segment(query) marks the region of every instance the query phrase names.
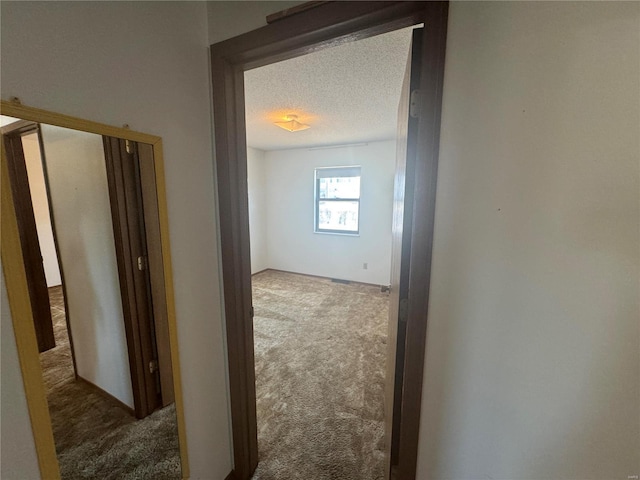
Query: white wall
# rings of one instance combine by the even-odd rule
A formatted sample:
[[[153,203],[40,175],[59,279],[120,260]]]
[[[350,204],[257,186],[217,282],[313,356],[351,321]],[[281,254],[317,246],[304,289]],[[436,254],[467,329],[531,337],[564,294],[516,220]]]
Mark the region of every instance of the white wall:
[[[426,367],[422,408],[418,478],[495,479],[624,479],[640,473],[639,233],[640,21],[640,4],[609,2],[471,2],[451,4],[446,63]]]
[[[28,479],[39,479],[39,466],[31,429],[30,421],[18,358],[10,308],[5,284],[4,271],[0,276],[0,306],[1,310],[0,323],[1,334],[0,339],[0,363],[2,370],[0,377],[0,412],[1,416],[0,429],[0,478],[9,480]]]
[[[215,201],[211,147],[207,23],[206,5],[202,2],[125,2],[1,2],[1,95],[4,100],[18,96],[25,104],[118,126],[127,123],[133,129],[162,136],[163,142],[177,316],[177,324],[185,407],[187,439],[192,478],[223,479],[232,469],[221,307]]]
[[[23,147],[31,197],[34,214],[47,285],[49,287],[57,286],[61,284],[60,272],[55,247],[46,188],[37,133],[22,136]]]
[[[367,145],[321,149],[297,149],[265,152],[266,170],[267,236],[269,268],[388,286],[390,278],[391,236],[393,189],[396,156],[395,141],[372,142]],[[314,172],[316,167],[343,166],[361,165],[360,236],[351,236],[314,233]],[[364,263],[369,264],[367,269],[362,268]]]
[[[266,25],[266,16],[292,7],[305,2],[297,1],[275,1],[267,0],[249,1],[239,0],[223,1],[216,0],[207,2],[209,42],[211,44],[248,32]]]
[[[54,223],[56,229],[61,263],[64,272],[67,312],[74,348],[77,374],[133,408],[134,404],[121,297],[102,136],[42,124],[41,128]]]
[[[251,270],[252,274],[269,268],[268,256],[267,227],[266,163],[264,151],[248,147],[247,150],[247,171],[250,237],[251,255]]]

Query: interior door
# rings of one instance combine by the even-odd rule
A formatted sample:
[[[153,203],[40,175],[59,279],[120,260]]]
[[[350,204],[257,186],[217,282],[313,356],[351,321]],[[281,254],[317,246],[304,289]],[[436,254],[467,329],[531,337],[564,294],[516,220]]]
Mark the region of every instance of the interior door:
[[[117,259],[133,391],[135,411],[137,418],[143,418],[153,412],[161,403],[159,374],[148,266],[148,259],[138,155],[137,143],[113,137],[103,137],[113,224]]]
[[[148,279],[150,290],[158,367],[158,371],[161,389],[161,402],[163,407],[173,403],[175,399],[173,380],[169,329],[164,272],[164,260],[162,252],[160,222],[157,191],[155,165],[152,145],[137,142],[138,161],[140,177],[141,198],[142,202],[147,252]]]
[[[414,111],[419,89],[422,51],[422,27],[414,29],[406,68],[398,111],[397,145],[392,234],[392,251],[388,338],[387,343],[387,364],[385,398],[385,417],[386,457],[391,468],[387,475],[392,475],[395,467],[399,462],[400,421],[402,414],[402,396],[407,313],[409,290],[409,273],[413,209],[418,122],[417,113]]]
[[[55,343],[48,291],[43,262],[36,225],[22,141],[22,135],[37,131],[37,125],[31,122],[19,121],[2,129],[3,139],[7,155],[10,181],[13,195],[20,238],[21,243],[37,341],[39,351],[43,352],[55,347]]]

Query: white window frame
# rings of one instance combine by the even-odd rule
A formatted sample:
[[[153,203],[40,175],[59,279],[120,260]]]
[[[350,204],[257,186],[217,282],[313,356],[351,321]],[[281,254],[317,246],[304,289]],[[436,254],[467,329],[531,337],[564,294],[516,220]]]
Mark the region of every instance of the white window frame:
[[[314,171],[314,233],[338,235],[359,236],[360,232],[360,216],[362,180],[361,169],[361,165],[351,165],[349,166],[317,167]],[[356,230],[340,230],[320,228],[319,223],[319,206],[321,202],[340,202],[345,201],[358,203],[358,220]],[[327,178],[353,177],[357,175],[360,179],[360,191],[358,198],[320,198],[320,178]]]

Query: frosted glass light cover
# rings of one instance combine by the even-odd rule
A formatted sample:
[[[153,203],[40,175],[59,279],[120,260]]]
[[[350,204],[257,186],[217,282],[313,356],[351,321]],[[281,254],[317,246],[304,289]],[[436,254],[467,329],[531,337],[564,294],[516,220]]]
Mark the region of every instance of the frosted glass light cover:
[[[288,131],[293,132],[305,130],[311,127],[310,126],[299,122],[296,115],[287,115],[287,121],[281,122],[275,122],[274,124]]]

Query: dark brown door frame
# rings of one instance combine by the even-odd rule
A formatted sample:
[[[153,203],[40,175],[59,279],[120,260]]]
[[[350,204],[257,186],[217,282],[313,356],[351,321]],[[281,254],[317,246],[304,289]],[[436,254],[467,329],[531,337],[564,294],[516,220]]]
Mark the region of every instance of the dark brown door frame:
[[[391,472],[395,473],[399,464],[399,448],[402,413],[402,400],[404,385],[404,361],[407,323],[404,319],[401,305],[409,299],[409,281],[411,254],[411,236],[413,221],[413,205],[415,185],[415,173],[417,134],[419,119],[411,115],[411,92],[419,90],[421,69],[424,28],[415,28],[413,32],[410,52],[408,58],[398,110],[395,180],[394,190],[390,287],[389,304],[389,320],[388,324],[385,405],[385,424],[386,446],[391,468]]]
[[[39,351],[44,352],[56,346],[55,340],[46,279],[37,229],[22,140],[23,136],[35,133],[39,136],[39,128],[36,123],[21,120],[2,128],[3,141],[6,148],[9,171],[9,175],[14,201],[26,273],[37,341]]]
[[[415,478],[421,401],[435,207],[436,178],[439,148],[440,121],[448,6],[447,2],[327,2],[316,7],[281,19],[275,23],[211,46],[211,59],[217,176],[229,373],[234,459],[234,476],[239,480],[248,480],[258,464],[251,288],[249,230],[247,195],[246,136],[244,90],[244,71],[298,56],[324,48],[421,23],[425,24],[419,105],[420,110],[414,200],[410,286],[405,354],[404,388],[400,437],[398,479],[407,480]]]

